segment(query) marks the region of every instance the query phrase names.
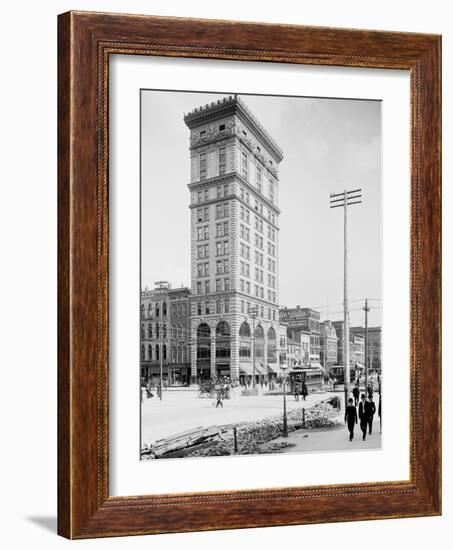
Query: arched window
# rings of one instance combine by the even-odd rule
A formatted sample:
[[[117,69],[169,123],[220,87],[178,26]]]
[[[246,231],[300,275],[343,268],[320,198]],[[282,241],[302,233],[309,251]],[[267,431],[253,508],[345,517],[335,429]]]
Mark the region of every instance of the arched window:
[[[148,318],[151,318],[152,316],[152,305],[150,302],[148,305]]]
[[[155,358],[158,362],[160,359],[160,348],[159,344],[156,344],[155,349]]]
[[[148,346],[148,358],[151,362],[152,358],[152,347],[150,343]]]
[[[163,356],[163,360],[166,360],[167,358],[167,348],[166,344],[163,344],[162,349]]]
[[[249,324],[245,321],[241,324],[239,332],[240,337],[245,337],[249,338],[251,337],[251,333]]]
[[[166,323],[163,323],[162,328],[162,338],[165,339],[166,339],[167,335],[167,327]]]
[[[167,306],[166,302],[164,302],[162,308],[163,316],[166,316],[167,314]]]
[[[142,340],[145,338],[145,331],[144,324],[141,324],[140,331],[140,336]]]
[[[198,326],[197,331],[197,359],[210,359],[211,345],[211,338],[210,340],[211,332],[210,328],[207,323],[203,323]]]
[[[275,331],[273,327],[270,327],[267,334],[267,359],[268,363],[275,363],[276,361],[276,335]]]
[[[261,325],[257,325],[255,329],[255,341],[254,346],[255,352],[255,356],[257,360],[262,360],[264,357],[264,331]]]
[[[143,344],[141,347],[141,360],[144,361],[145,359],[145,347]]]
[[[223,359],[230,358],[231,336],[230,325],[226,321],[222,321],[217,324],[216,331],[216,357]]]
[[[159,323],[156,323],[155,326],[155,330],[157,340],[159,337]]]
[[[155,315],[157,319],[160,315],[160,310],[159,303],[156,303],[155,308]]]
[[[248,323],[244,321],[241,325],[239,331],[239,357],[240,361],[250,361],[251,355],[251,332],[250,327]]]
[[[153,334],[152,327],[152,323],[149,323],[148,326],[148,338],[151,339],[152,339],[152,332]]]
[[[141,306],[141,319],[144,319],[145,317],[145,307],[143,303]]]

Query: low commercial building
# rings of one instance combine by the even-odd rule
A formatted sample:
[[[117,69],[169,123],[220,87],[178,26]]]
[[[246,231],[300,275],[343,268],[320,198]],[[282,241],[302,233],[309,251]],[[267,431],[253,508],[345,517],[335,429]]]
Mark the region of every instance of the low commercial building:
[[[367,352],[368,358],[368,365],[369,369],[379,372],[381,371],[381,328],[379,325],[374,327],[368,327],[368,348]],[[360,326],[350,327],[350,333],[358,334],[364,338],[365,338],[365,328]]]
[[[189,301],[190,289],[184,287],[172,289],[168,283],[161,283],[153,290],[145,289],[141,294],[141,324],[140,328],[141,352],[141,376],[143,381],[147,381],[151,378],[160,379],[161,365],[164,382],[171,386],[189,385],[190,381],[190,344]]]

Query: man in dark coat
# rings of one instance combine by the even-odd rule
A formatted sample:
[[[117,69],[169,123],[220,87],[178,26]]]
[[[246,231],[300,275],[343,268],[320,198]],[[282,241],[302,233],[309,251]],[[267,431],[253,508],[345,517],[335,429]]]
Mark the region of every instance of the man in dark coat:
[[[369,395],[365,403],[365,410],[369,432],[370,436],[372,432],[372,428],[373,418],[376,411],[375,403],[374,402],[372,396]]]
[[[303,398],[304,402],[305,401],[308,394],[308,389],[306,384],[304,380],[302,383],[302,387],[301,394]]]
[[[360,421],[360,426],[363,436],[363,437],[364,442],[366,438],[367,426],[368,423],[366,407],[365,394],[361,394],[361,400],[359,404],[358,414]]]
[[[359,389],[358,384],[356,384],[352,391],[354,398],[354,405],[357,407],[359,400],[360,393]]]
[[[358,421],[357,416],[357,412],[356,408],[353,404],[353,400],[351,397],[348,401],[348,405],[346,408],[345,417],[345,421],[347,424],[349,432],[349,441],[352,441],[354,434],[354,428]]]

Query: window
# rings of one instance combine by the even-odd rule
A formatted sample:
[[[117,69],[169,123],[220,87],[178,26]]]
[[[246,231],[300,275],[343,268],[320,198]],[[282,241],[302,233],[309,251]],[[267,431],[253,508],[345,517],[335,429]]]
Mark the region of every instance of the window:
[[[224,254],[228,254],[229,252],[229,241],[224,241]]]
[[[241,313],[244,313],[245,311],[245,303],[242,299],[241,304]]]
[[[205,130],[201,130],[203,131],[200,131],[200,137],[204,137],[206,135],[206,131]]]
[[[219,131],[221,131],[225,130],[225,124],[221,124],[219,127]]]
[[[220,198],[222,194],[222,188],[221,186],[217,186],[216,193],[217,198]]]
[[[198,203],[201,203],[202,201],[202,192],[200,191],[198,191],[197,197]]]
[[[241,279],[240,282],[240,288],[241,292],[244,292],[245,290],[245,283],[243,279]]]
[[[205,314],[208,315],[210,314],[210,307],[209,302],[206,302],[205,307]]]
[[[225,291],[229,291],[230,289],[230,282],[229,278],[225,278],[224,281],[224,289]]]
[[[256,186],[259,193],[263,192],[262,191],[262,172],[261,167],[257,166],[256,171]]]
[[[224,184],[223,187],[223,193],[226,198],[229,194],[229,188],[228,184]]]
[[[227,299],[225,300],[224,309],[225,313],[229,313],[229,299]]]
[[[201,282],[197,282],[197,294],[201,294]]]
[[[206,202],[209,198],[209,190],[207,189],[205,189],[204,194],[204,199]]]
[[[197,239],[200,240],[204,240],[209,238],[209,226],[203,226],[197,228]]]
[[[227,202],[219,204],[216,207],[216,217],[219,218],[227,217],[229,214],[229,204],[230,203]]]
[[[223,273],[229,273],[229,261],[230,260],[227,259],[223,260]]]
[[[269,185],[269,200],[272,202],[274,202],[274,185],[272,181],[273,180],[270,180]]]
[[[247,181],[248,177],[248,158],[246,153],[244,152],[242,152],[242,175]]]
[[[225,174],[226,170],[226,150],[225,146],[223,146],[218,149],[219,175],[224,174]],[[226,125],[222,125],[224,130],[225,126]]]
[[[221,308],[221,302],[222,301],[218,300],[216,302],[216,312],[217,314],[221,314],[222,313]]]
[[[210,292],[210,282],[211,281],[207,280],[205,282],[205,294],[209,294]]]
[[[207,175],[207,156],[206,152],[202,152],[199,156],[200,181],[206,179]],[[200,135],[201,137],[201,133],[200,131]]]
[[[220,292],[221,290],[221,279],[216,279],[216,292]]]
[[[198,302],[197,307],[197,313],[198,315],[202,315],[202,303],[200,302]]]
[[[216,226],[216,237],[218,237],[227,236],[229,232],[228,229],[228,222],[223,222],[221,223],[217,223]]]

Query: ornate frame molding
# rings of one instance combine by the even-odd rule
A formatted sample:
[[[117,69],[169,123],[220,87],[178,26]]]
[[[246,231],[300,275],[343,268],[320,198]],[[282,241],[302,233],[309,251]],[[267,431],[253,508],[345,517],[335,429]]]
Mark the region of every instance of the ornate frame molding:
[[[59,266],[59,350],[58,395],[59,401],[58,532],[68,538],[111,536],[432,515],[441,514],[441,231],[441,126],[440,37],[432,35],[324,28],[81,12],[69,12],[59,16],[59,102],[58,106]],[[125,497],[109,497],[108,356],[108,88],[110,55],[149,55],[295,63],[410,70],[411,79],[411,373],[411,424],[410,481],[328,486]],[[340,503],[345,495],[354,495],[346,510]]]

